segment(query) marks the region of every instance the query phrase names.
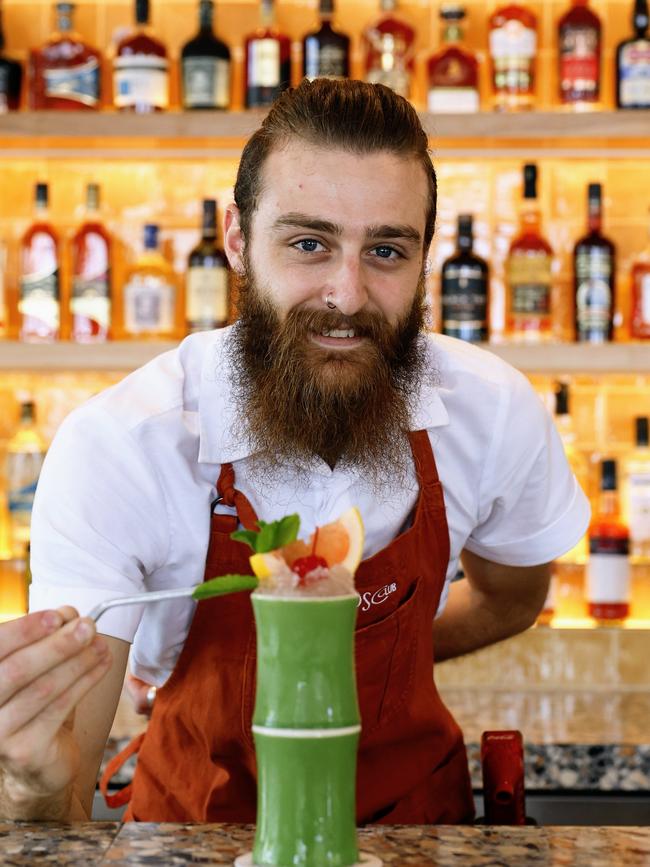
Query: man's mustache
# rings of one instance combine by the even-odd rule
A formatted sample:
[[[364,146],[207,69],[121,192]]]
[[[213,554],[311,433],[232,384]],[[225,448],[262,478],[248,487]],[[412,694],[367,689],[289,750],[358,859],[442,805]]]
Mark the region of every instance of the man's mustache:
[[[306,334],[310,332],[321,333],[325,331],[353,329],[357,337],[364,337],[377,341],[385,341],[387,334],[392,334],[393,330],[381,314],[363,310],[351,315],[344,314],[339,311],[294,308],[287,316],[286,329],[292,330],[297,334]]]

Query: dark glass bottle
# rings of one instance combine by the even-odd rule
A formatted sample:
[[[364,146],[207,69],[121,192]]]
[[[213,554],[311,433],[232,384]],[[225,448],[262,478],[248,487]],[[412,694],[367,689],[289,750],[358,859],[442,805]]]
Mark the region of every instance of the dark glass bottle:
[[[558,46],[560,99],[563,104],[576,106],[597,102],[600,95],[600,76],[602,43],[600,18],[587,6],[588,0],[573,0],[570,9],[561,17],[558,27]]]
[[[0,114],[19,108],[22,79],[22,67],[20,63],[4,55],[5,45],[5,40],[2,16],[2,9],[0,5]]]
[[[166,46],[155,37],[149,25],[149,0],[135,0],[136,31],[127,36],[118,44],[113,66],[114,98],[115,107],[120,110],[141,113],[161,112],[169,107],[169,67]]]
[[[230,101],[231,54],[228,46],[215,35],[213,28],[214,4],[213,0],[200,0],[199,9],[199,32],[183,46],[181,54],[181,80],[182,104],[184,109],[228,109]]]
[[[616,101],[619,109],[650,109],[650,39],[648,33],[649,21],[648,0],[635,0],[633,15],[633,24],[634,36],[618,44],[616,52]]]
[[[349,77],[350,40],[348,36],[335,30],[332,25],[332,20],[334,12],[334,0],[320,0],[319,13],[321,26],[317,31],[307,34],[303,40],[303,75],[311,80],[318,77],[339,78],[345,78]]]
[[[602,188],[600,184],[594,183],[588,185],[588,232],[576,244],[573,253],[576,327],[576,339],[583,342],[600,343],[612,340],[615,293],[615,245],[602,234]]]
[[[191,332],[221,327],[227,324],[229,316],[230,295],[229,288],[229,264],[224,252],[217,244],[217,203],[213,200],[203,200],[202,235],[200,242],[191,252],[189,256],[186,286],[185,315],[187,330]]]
[[[458,215],[457,252],[443,262],[441,278],[442,334],[470,341],[486,341],[488,337],[489,269],[487,263],[473,252],[473,219],[471,215]]]
[[[247,108],[269,107],[281,92],[289,88],[291,75],[291,45],[289,37],[279,32],[274,23],[274,0],[261,0],[261,26],[245,39],[245,68],[244,72],[245,104]]]
[[[71,244],[72,258],[72,290],[70,304],[72,323],[71,335],[73,340],[84,343],[105,341],[109,333],[111,313],[111,237],[102,223],[99,211],[99,186],[91,182],[86,188],[86,212],[84,221],[74,234]]]

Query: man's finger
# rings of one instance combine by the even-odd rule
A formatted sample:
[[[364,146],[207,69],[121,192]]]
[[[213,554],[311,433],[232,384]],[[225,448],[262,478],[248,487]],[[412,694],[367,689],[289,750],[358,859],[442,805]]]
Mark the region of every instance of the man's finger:
[[[52,634],[70,619],[69,612],[74,612],[74,616],[78,616],[75,610],[67,606],[57,611],[51,609],[32,613],[7,622],[0,625],[0,661],[8,655],[16,651]]]

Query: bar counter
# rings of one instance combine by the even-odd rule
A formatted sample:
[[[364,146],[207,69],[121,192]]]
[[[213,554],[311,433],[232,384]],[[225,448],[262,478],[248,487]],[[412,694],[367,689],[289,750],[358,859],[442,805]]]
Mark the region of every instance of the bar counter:
[[[636,866],[650,864],[650,828],[625,828],[450,826],[375,826],[359,830],[360,848],[382,859],[384,865],[456,867],[486,867],[494,865],[588,867]],[[41,824],[0,822],[0,854],[3,864],[15,866],[52,863],[60,867],[90,867],[94,865],[166,865],[201,864],[216,867],[231,867],[235,857],[251,849],[254,827],[235,825],[142,824],[97,822],[66,825],[53,823]]]

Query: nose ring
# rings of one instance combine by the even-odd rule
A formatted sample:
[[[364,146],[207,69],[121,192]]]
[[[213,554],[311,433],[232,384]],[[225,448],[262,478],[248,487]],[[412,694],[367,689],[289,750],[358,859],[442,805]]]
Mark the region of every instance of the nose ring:
[[[332,292],[329,292],[326,298],[326,306],[330,309],[336,309],[336,305],[332,300]]]

